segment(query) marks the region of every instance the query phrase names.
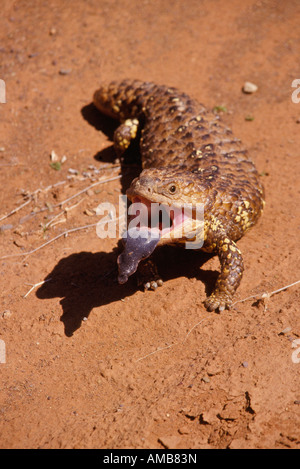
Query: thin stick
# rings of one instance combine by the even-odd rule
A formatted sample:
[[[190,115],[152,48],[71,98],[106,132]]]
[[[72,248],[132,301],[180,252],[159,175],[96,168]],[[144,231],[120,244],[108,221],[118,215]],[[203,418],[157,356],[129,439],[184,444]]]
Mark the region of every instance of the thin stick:
[[[262,296],[262,298],[269,297],[279,292],[284,290],[297,284],[300,283],[300,280],[297,281],[291,284],[274,291],[270,293],[264,293]]]
[[[192,331],[206,319],[207,318],[203,318],[203,319],[193,326],[188,333],[185,338],[182,342],[183,343],[185,342]]]
[[[24,203],[17,207],[13,210],[0,218],[0,222],[14,214],[30,203],[33,199],[34,195],[38,194],[40,192],[46,192],[53,188],[66,183],[67,182],[65,179],[64,181],[60,181],[52,185],[47,186],[44,190],[40,188],[35,190],[35,191],[28,195],[28,200]],[[99,184],[103,184],[103,183],[112,181],[116,179],[119,179],[123,176],[121,175],[116,176],[116,177],[103,180],[97,182],[89,186],[78,193],[60,203],[53,206],[54,208],[57,207],[61,206],[66,203],[70,200],[93,187]],[[35,213],[39,213],[47,209],[48,208],[44,208]],[[105,169],[109,169],[107,168],[102,168]]]
[[[67,236],[70,233],[84,229],[86,229],[97,225],[100,222],[92,224],[91,224],[80,227],[74,228],[66,231],[58,235],[45,243],[30,251],[25,253],[20,253],[12,254],[0,257],[0,259],[4,259],[13,257],[17,257],[24,256],[32,254],[53,242],[63,236]]]
[[[14,257],[26,256],[32,254],[48,245],[63,236],[67,236],[70,233],[96,226],[101,226],[101,224],[104,224],[108,222],[105,219],[102,223],[98,221],[97,223],[90,224],[83,226],[70,229],[58,235],[45,243],[30,251],[29,252],[12,254],[0,257],[0,259],[4,259]],[[123,215],[113,219],[109,220],[109,222],[114,222],[119,220],[124,217],[123,216]]]
[[[23,203],[7,214],[1,217],[0,220],[1,221],[9,217],[17,212],[32,201],[34,196],[38,194],[40,192],[46,192],[50,189],[58,186],[63,184],[67,182],[68,181],[61,181],[42,189],[40,188],[35,190],[35,191],[30,194],[27,195],[28,199],[27,201]]]
[[[203,319],[193,326],[182,341],[181,342],[177,342],[168,346],[160,348],[140,358],[136,360],[136,362],[140,361],[156,353],[170,348],[176,345],[183,344],[185,342],[192,331],[207,318],[203,318]]]
[[[61,206],[67,203],[74,198],[86,192],[90,189],[100,184],[101,184],[115,180],[119,179],[123,176],[121,175],[119,175],[114,177],[99,181],[96,182],[90,185],[84,189],[75,194],[56,205],[54,207]]]
[[[9,217],[20,210],[21,209],[25,206],[29,204],[30,203],[32,199],[31,200],[31,195],[30,198],[25,202],[19,206],[17,207],[6,215],[5,215],[0,218],[0,222],[1,221]]]
[[[61,216],[63,214],[64,214],[65,211],[63,209],[62,211],[53,217],[49,222],[44,225],[44,229],[46,229],[52,224],[54,220]]]
[[[30,290],[22,297],[25,298],[31,293],[31,291],[35,288],[38,286],[39,286],[51,280],[51,278],[47,279],[41,282],[34,284]]]
[[[165,350],[174,346],[175,345],[177,344],[175,343],[176,344],[171,344],[171,345],[161,348],[158,349],[136,360],[136,362],[140,361],[148,357],[149,356],[154,354],[160,351]]]
[[[297,281],[289,285],[283,287],[274,291],[269,293],[267,292],[261,293],[247,297],[247,298],[240,300],[239,300],[232,304],[232,306],[233,306],[238,303],[247,301],[247,300],[259,297],[262,299],[269,298],[275,294],[293,286],[299,283],[300,283],[300,280]]]

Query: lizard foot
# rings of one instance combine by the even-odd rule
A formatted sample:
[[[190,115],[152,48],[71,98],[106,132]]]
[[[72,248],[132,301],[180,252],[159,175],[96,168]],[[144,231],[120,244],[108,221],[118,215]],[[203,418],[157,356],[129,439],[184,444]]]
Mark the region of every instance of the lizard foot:
[[[207,310],[209,311],[213,311],[217,310],[220,312],[226,309],[230,309],[232,302],[232,298],[226,294],[221,292],[214,292],[205,300],[204,304]]]
[[[155,291],[158,287],[163,285],[163,281],[164,280],[160,279],[155,280],[157,281],[153,280],[149,282],[144,283],[144,290],[153,290]]]
[[[138,270],[138,285],[143,286],[144,290],[156,290],[158,287],[163,285],[163,281],[160,277],[158,273],[157,268],[154,262],[150,259],[146,259],[140,263]]]

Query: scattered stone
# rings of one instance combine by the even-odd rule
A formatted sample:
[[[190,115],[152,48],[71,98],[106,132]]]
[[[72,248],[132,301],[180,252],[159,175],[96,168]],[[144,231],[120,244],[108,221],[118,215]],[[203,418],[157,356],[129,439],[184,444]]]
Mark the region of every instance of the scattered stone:
[[[59,74],[62,75],[66,75],[70,74],[72,70],[70,69],[61,68],[59,71]]]
[[[287,327],[280,332],[279,335],[284,335],[288,333],[289,332],[291,332],[292,328],[289,326]]]
[[[78,174],[78,170],[71,168],[69,168],[68,171],[70,174],[77,175]]]
[[[206,383],[209,383],[210,381],[210,380],[207,376],[203,376],[205,377],[202,377],[202,381]]]
[[[52,150],[50,156],[50,158],[51,162],[55,162],[58,161],[58,156],[54,150]]]
[[[67,158],[64,154],[61,159],[61,162],[62,164],[66,162],[67,160]]]
[[[93,216],[95,215],[95,211],[94,210],[86,209],[85,209],[84,213],[89,216]]]
[[[57,31],[55,27],[51,27],[53,28],[50,28],[49,33],[49,35],[53,36],[54,35],[58,32]]]
[[[15,240],[14,239],[13,244],[20,248],[24,249],[25,247],[25,245],[21,242],[17,240]]]
[[[10,310],[8,309],[6,310],[4,310],[2,314],[2,317],[6,319],[9,318],[12,314]]]
[[[246,81],[248,82],[245,82],[242,89],[244,93],[249,94],[255,93],[258,89],[257,85],[256,85],[253,83]]]
[[[248,362],[246,361],[245,360],[242,364],[243,367],[246,368],[248,367]]]

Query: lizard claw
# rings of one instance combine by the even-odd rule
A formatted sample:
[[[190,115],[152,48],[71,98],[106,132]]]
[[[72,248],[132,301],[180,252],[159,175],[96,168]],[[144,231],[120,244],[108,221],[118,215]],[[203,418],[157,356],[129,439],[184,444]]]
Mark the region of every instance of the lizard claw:
[[[221,293],[213,293],[205,300],[204,304],[207,310],[210,311],[214,311],[218,310],[220,312],[224,311],[226,309],[230,309],[232,303],[232,299],[228,296]]]
[[[163,285],[163,283],[162,279],[158,279],[157,281],[146,282],[144,285],[144,290],[153,290],[155,291],[158,287]]]

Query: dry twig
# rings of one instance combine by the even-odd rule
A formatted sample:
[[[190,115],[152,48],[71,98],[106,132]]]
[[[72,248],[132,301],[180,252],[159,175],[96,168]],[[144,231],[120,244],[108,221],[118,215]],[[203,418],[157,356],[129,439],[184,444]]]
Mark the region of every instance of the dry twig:
[[[25,298],[30,294],[32,290],[38,286],[39,286],[51,280],[50,278],[48,279],[47,279],[43,281],[32,285],[32,288],[22,297]]]
[[[80,227],[74,228],[67,230],[53,238],[45,243],[30,251],[24,253],[20,253],[12,254],[0,257],[0,259],[4,259],[14,257],[26,256],[32,254],[46,246],[58,239],[64,236],[66,236],[70,233],[84,229],[86,229],[97,225],[97,223],[93,223],[95,224],[91,224]]]
[[[45,243],[30,251],[23,253],[10,254],[5,256],[0,257],[0,259],[4,259],[14,257],[26,256],[32,254],[48,245],[58,239],[64,236],[68,236],[68,234],[81,230],[96,226],[102,226],[100,225],[108,222],[105,219],[102,224],[99,220],[97,223],[96,223],[85,225],[86,226],[77,227],[67,230],[62,233],[51,239]],[[122,215],[118,217],[110,220],[110,222],[115,222],[123,218],[123,215]]]
[[[156,353],[170,348],[176,345],[184,344],[188,337],[195,328],[203,322],[206,318],[202,318],[199,322],[192,327],[181,342],[177,342],[173,344],[169,345],[165,347],[159,348],[156,350],[136,360],[136,362],[140,361]]]
[[[7,214],[3,216],[0,218],[0,222],[5,219],[9,217],[20,210],[25,206],[29,204],[31,201],[31,199],[32,201],[31,196],[28,200]]]
[[[66,180],[60,181],[52,185],[50,185],[43,189],[40,188],[27,195],[28,200],[17,207],[7,214],[2,216],[0,219],[0,222],[14,214],[30,203],[35,198],[38,193],[44,193],[48,191],[53,188],[57,187],[60,185],[64,184],[68,181]],[[81,191],[75,194],[69,198],[53,206],[54,208],[59,207],[65,204],[69,201],[99,184],[103,184],[117,179],[121,179],[122,175],[119,175],[114,177],[98,181],[87,187]],[[48,209],[49,208],[44,208],[36,212],[36,214]],[[102,169],[107,169],[106,167]]]
[[[268,299],[275,294],[287,289],[299,283],[300,283],[300,280],[297,281],[289,285],[282,287],[281,288],[269,293],[267,292],[257,294],[253,295],[241,300],[238,300],[234,303],[231,305],[233,306],[238,303],[247,301],[248,300],[257,298],[258,299]]]

